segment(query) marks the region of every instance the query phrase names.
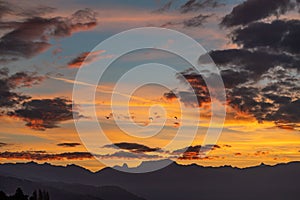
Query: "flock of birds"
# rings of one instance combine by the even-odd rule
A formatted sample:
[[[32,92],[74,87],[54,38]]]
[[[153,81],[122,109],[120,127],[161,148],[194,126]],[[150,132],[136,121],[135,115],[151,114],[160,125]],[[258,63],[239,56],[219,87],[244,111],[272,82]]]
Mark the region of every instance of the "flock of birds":
[[[178,128],[180,126],[180,122],[177,121],[179,121],[177,116],[175,116],[172,118],[176,121],[173,123],[174,127]],[[105,117],[107,120],[111,119],[116,115],[112,113],[108,113],[110,114],[105,116]],[[151,120],[151,122],[156,118],[160,118],[160,116],[156,113],[153,114],[157,116],[156,117],[152,117],[152,116],[148,118],[150,122]],[[126,117],[126,119],[130,119],[129,118],[133,119],[136,117],[132,116],[130,117]],[[117,116],[118,119],[120,119],[120,116]],[[149,123],[144,123],[147,124]]]

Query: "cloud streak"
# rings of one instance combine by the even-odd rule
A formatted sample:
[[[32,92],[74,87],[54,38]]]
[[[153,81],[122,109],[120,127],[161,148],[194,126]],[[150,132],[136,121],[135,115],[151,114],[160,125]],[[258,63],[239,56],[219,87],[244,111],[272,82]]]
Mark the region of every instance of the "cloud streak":
[[[100,54],[102,54],[106,51],[104,50],[98,50],[100,51],[90,52],[84,52],[79,55],[75,58],[71,60],[68,64],[68,67],[71,68],[79,68],[85,64],[89,64],[98,60],[99,58],[100,60]]]
[[[8,145],[7,143],[1,142],[0,143],[0,148]]]
[[[57,146],[64,147],[76,147],[82,145],[79,143],[70,142],[67,142],[63,143],[58,143]]]
[[[117,143],[106,145],[105,144],[104,148],[111,148],[118,149],[118,148],[123,150],[127,150],[134,153],[142,153],[151,152],[160,151],[160,148],[152,148],[145,145],[140,144],[136,143],[132,143],[122,142],[121,143]]]
[[[62,153],[52,154],[41,152],[33,152],[29,151],[13,152],[6,151],[4,152],[0,152],[0,158],[5,159],[13,159],[36,160],[40,161],[45,160],[78,160],[89,159],[93,158],[93,155],[87,152],[66,152]]]

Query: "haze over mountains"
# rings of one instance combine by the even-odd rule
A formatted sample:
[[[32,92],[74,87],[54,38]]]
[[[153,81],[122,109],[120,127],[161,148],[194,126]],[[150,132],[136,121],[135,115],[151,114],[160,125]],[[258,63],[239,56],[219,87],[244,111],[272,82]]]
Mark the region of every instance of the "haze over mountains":
[[[65,200],[69,199],[88,200],[98,199],[117,200],[123,199],[138,200],[144,199],[153,200],[173,199],[178,200],[186,199],[193,200],[206,199],[210,200],[219,199],[279,199],[297,200],[300,194],[300,162],[294,162],[272,166],[263,165],[242,169],[227,166],[214,168],[195,165],[191,165],[185,166],[174,163],[165,168],[158,171],[147,173],[137,174],[121,172],[111,168],[106,168],[94,173],[90,171],[75,165],[69,165],[65,167],[46,164],[31,163],[5,164],[0,164],[0,188],[6,192],[13,193],[16,187],[22,187],[26,191],[31,191],[38,188],[47,189],[54,200]],[[140,167],[151,164],[152,163],[144,163]]]

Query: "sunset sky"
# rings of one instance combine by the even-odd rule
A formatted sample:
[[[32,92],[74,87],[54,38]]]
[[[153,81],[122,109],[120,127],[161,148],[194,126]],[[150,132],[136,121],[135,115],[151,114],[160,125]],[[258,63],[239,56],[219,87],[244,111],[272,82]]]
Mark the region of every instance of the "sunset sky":
[[[206,166],[216,166],[229,165],[241,167],[253,166],[262,163],[273,164],[300,160],[300,78],[299,74],[300,34],[300,0],[150,0],[146,1],[130,0],[94,0],[42,1],[38,0],[22,1],[14,0],[0,1],[0,163],[34,161],[40,163],[46,162],[58,165],[76,164],[92,170],[98,170],[108,165],[112,166],[126,163],[130,166],[138,166],[142,161],[178,158],[177,162],[184,164],[195,163]],[[117,57],[106,49],[94,49],[99,43],[112,36],[123,31],[141,27],[158,27],[172,29],[186,34],[201,44],[217,66],[223,79],[226,93],[226,118],[224,124],[211,124],[213,129],[224,127],[216,144],[202,145],[210,123],[211,113],[211,99],[206,85],[201,76],[193,71],[191,65],[177,56],[167,52],[148,49],[129,53],[117,59],[108,69],[96,87],[95,103],[86,97],[84,93],[95,87],[87,82],[74,81],[78,70],[101,61]],[[136,86],[135,81],[152,79],[167,81],[173,88],[167,88],[158,84],[148,84],[137,88],[130,96],[129,107],[121,101],[111,103],[112,94],[125,97],[127,88]],[[131,78],[115,92],[114,87],[123,74],[138,65],[152,63],[146,73]],[[97,119],[110,143],[94,140],[92,136],[98,134],[99,130],[93,129],[90,107],[94,105],[96,109]],[[82,135],[94,141],[97,152],[88,152],[81,139]],[[179,138],[180,143],[169,149],[167,145],[181,128],[185,130],[185,135]],[[82,87],[81,97],[73,102],[72,95],[74,82]],[[82,122],[88,127],[79,137],[74,122]],[[164,47],[178,45],[178,41],[166,38],[159,44]],[[162,64],[175,68],[174,72],[161,71]],[[115,120],[127,127],[130,133],[126,133],[116,125]],[[196,95],[197,103],[191,100],[191,87]],[[196,128],[198,132],[188,146],[192,132]],[[163,128],[156,134],[150,133],[164,123]],[[132,121],[142,129],[130,128]],[[200,109],[200,117],[193,112]],[[199,52],[199,61],[203,53]],[[203,152],[199,154],[201,144]]]

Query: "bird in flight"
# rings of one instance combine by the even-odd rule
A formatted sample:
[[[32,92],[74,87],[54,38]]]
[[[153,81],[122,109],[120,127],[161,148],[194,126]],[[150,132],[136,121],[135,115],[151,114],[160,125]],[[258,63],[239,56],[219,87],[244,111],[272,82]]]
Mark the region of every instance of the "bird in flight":
[[[113,114],[111,113],[107,116],[104,117],[107,119],[111,119],[109,118],[113,117]]]

